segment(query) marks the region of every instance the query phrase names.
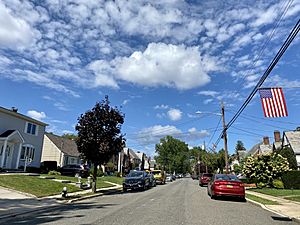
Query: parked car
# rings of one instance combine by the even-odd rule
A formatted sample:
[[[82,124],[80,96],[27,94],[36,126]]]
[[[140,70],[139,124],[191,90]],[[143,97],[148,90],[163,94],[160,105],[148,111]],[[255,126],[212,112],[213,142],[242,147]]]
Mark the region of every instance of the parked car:
[[[66,166],[61,167],[60,171],[61,175],[71,176],[80,177],[88,177],[89,175],[89,169],[86,165],[70,164],[68,165],[64,165]]]
[[[128,175],[126,176],[124,181],[123,184],[123,191],[127,191],[129,189],[133,190],[134,189],[138,189],[145,190],[148,188],[150,188],[150,178],[145,171],[139,171],[133,170],[135,171],[130,171]]]
[[[166,182],[172,182],[173,180],[171,175],[167,175],[166,178]]]
[[[203,185],[207,185],[212,177],[214,175],[211,173],[203,173],[200,177],[199,181],[199,185],[202,187]]]
[[[151,172],[154,176],[156,180],[156,183],[159,184],[165,184],[166,180],[166,176],[164,171],[160,170],[155,170],[151,171]]]
[[[208,195],[210,195],[212,199],[213,199],[218,196],[232,196],[241,198],[241,200],[245,201],[245,189],[243,184],[235,175],[219,174],[215,174],[212,178],[208,184],[207,189]]]
[[[150,171],[146,171],[146,172],[150,179],[150,185],[151,187],[155,187],[156,185],[156,180],[154,176]]]

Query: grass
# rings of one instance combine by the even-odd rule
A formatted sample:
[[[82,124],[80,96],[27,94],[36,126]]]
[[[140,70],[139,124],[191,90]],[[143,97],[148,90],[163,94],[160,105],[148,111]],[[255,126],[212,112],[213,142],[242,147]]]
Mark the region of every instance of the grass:
[[[288,189],[281,189],[267,188],[264,188],[260,189],[251,189],[251,191],[255,191],[256,192],[265,194],[277,197],[287,196],[296,195],[300,195],[300,190],[298,189],[294,190]]]
[[[300,202],[300,196],[292,196],[288,197],[285,197],[285,199],[295,201]]]
[[[103,177],[97,178],[97,182],[98,180],[105,181],[106,181],[114,183],[121,185],[122,185],[122,184],[124,180],[124,178],[113,176],[105,176]]]
[[[279,205],[279,203],[278,202],[266,199],[253,195],[249,194],[246,194],[246,198],[247,198],[256,202],[258,202],[265,205]]]
[[[1,176],[0,177],[0,185],[4,187],[31,194],[38,197],[42,197],[60,194],[64,186],[68,188],[68,192],[72,192],[79,191],[81,190],[77,187],[69,184],[65,184],[51,180],[46,179],[42,179],[38,177],[34,176],[16,175],[5,175]]]

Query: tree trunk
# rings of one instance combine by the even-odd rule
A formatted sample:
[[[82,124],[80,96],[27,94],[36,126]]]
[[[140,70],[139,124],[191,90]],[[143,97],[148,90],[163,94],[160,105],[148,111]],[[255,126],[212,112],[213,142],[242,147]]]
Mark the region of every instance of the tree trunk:
[[[93,177],[92,188],[92,192],[95,193],[96,193],[97,187],[96,189],[97,174],[98,166],[95,162],[94,166]]]

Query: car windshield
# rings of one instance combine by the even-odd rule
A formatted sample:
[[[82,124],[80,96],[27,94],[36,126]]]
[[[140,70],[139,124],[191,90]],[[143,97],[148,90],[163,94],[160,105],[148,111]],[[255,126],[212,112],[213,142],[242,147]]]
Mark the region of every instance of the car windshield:
[[[215,180],[219,180],[234,181],[239,181],[239,179],[234,175],[228,175],[223,174],[219,175],[216,175],[216,176]]]
[[[155,175],[160,175],[162,173],[159,171],[152,171],[152,174]]]
[[[206,177],[212,177],[214,175],[212,174],[207,173],[206,175],[206,173],[201,176]]]
[[[128,177],[139,177],[143,176],[143,172],[139,171],[133,171],[129,173]]]

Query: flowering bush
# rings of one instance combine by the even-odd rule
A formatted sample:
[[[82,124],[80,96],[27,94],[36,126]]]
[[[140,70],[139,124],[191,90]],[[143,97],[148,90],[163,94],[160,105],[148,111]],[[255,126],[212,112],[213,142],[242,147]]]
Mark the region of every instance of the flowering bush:
[[[260,183],[264,183],[269,186],[273,186],[273,180],[280,177],[285,172],[290,170],[289,168],[289,164],[286,158],[282,157],[280,154],[274,153],[270,153],[272,154],[259,155],[256,157],[248,157],[245,161],[243,168],[243,173],[249,178],[255,180]]]

